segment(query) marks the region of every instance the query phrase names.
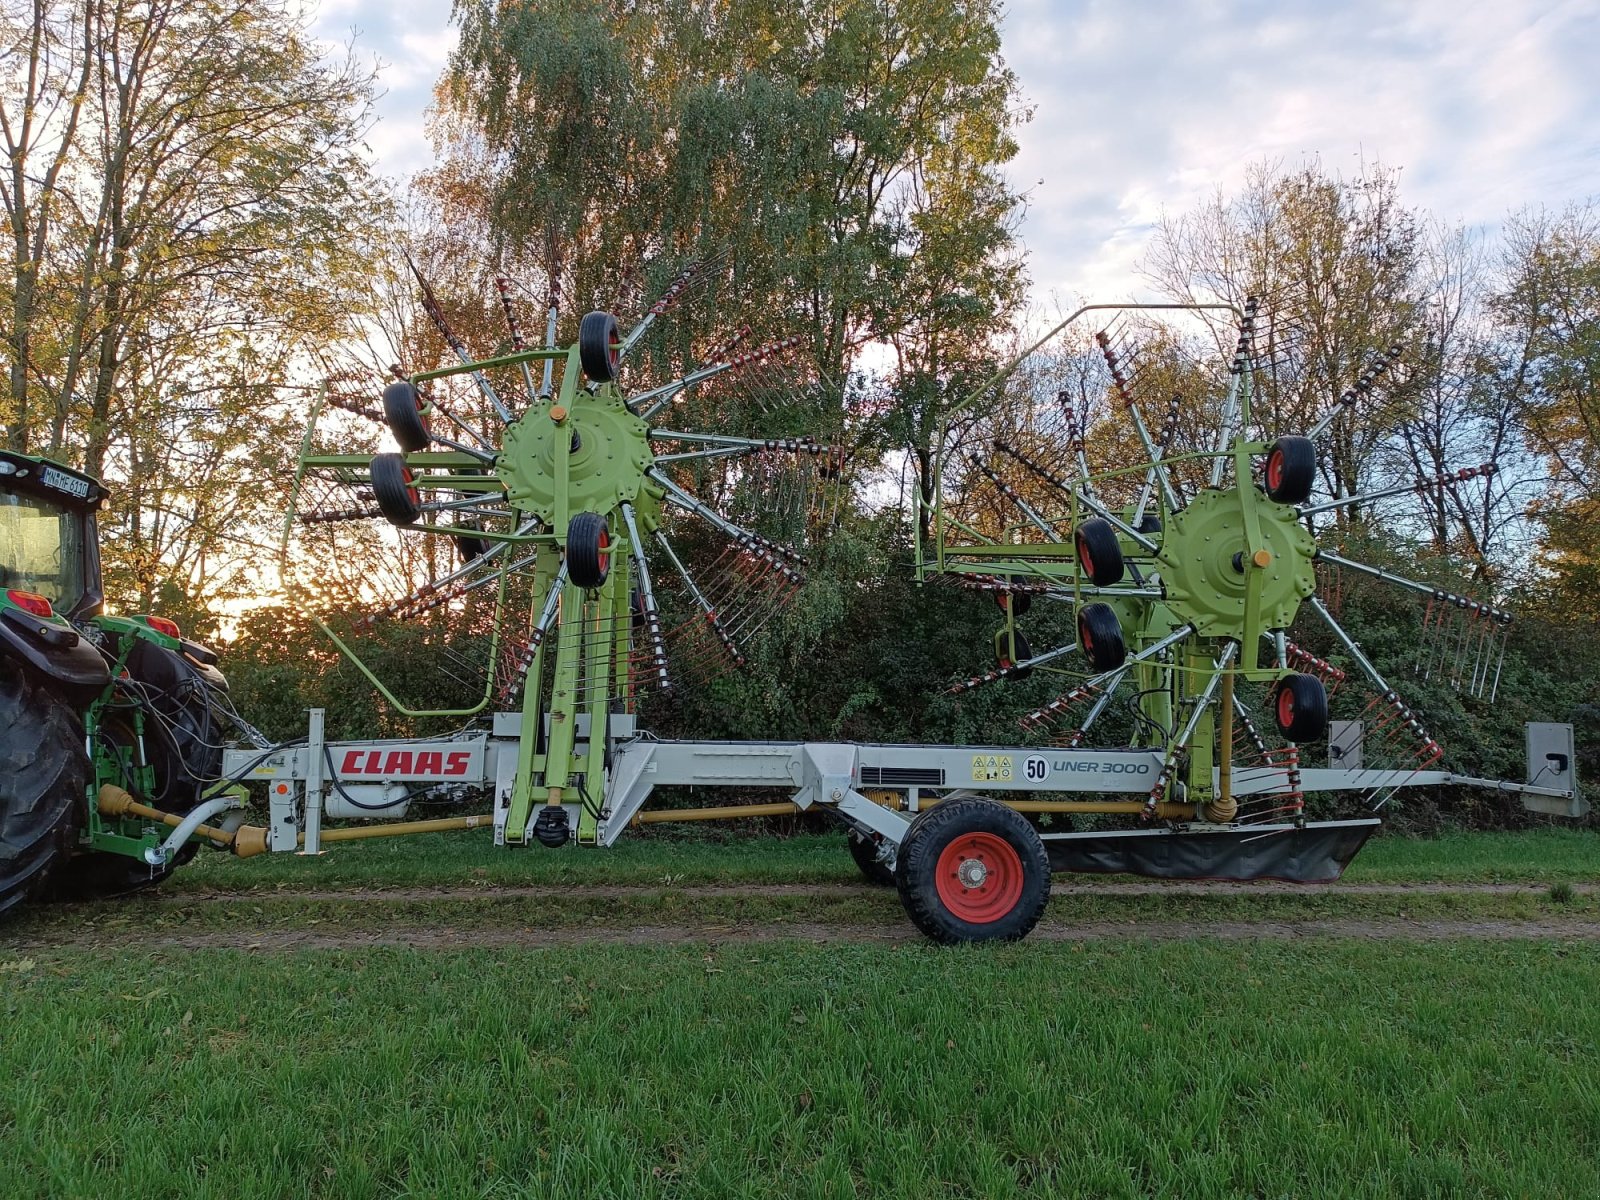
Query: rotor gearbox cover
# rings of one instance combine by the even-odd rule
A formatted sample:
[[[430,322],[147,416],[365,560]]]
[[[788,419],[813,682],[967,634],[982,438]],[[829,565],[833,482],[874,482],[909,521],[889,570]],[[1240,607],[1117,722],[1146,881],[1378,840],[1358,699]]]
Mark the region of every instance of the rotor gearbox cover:
[[[1247,541],[1243,508],[1237,492],[1206,490],[1170,520],[1159,558],[1168,607],[1185,623],[1193,625],[1202,637],[1243,637],[1247,589],[1251,573],[1261,575],[1259,618],[1263,629],[1287,628],[1293,621],[1301,602],[1315,592],[1314,539],[1291,506],[1259,501],[1257,507],[1262,544],[1255,551],[1266,551],[1266,566],[1255,566]]]
[[[635,503],[645,527],[652,527],[656,505],[647,492],[645,471],[653,462],[646,422],[628,409],[615,389],[606,388],[596,395],[579,395],[560,423],[551,416],[560,406],[536,406],[508,427],[497,469],[512,504],[552,525],[556,514],[557,454],[570,454],[566,493],[568,514],[585,511],[606,514],[622,502]]]

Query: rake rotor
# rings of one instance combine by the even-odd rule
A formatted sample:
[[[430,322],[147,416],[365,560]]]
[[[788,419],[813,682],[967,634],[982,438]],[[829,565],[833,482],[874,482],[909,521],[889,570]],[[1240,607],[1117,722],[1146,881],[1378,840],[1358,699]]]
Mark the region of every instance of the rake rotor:
[[[414,263],[422,308],[456,361],[451,366],[396,376],[376,405],[343,380],[327,388],[307,438],[293,490],[291,526],[299,534],[302,591],[362,611],[325,627],[398,711],[409,716],[460,716],[520,702],[545,767],[527,773],[529,794],[505,829],[508,840],[522,840],[535,789],[556,807],[566,786],[595,791],[600,771],[578,753],[580,721],[595,729],[648,693],[664,693],[746,663],[763,631],[802,586],[806,544],[826,535],[838,511],[844,455],[812,435],[752,436],[727,424],[741,413],[790,415],[820,384],[797,364],[798,337],[755,338],[746,324],[691,361],[672,362],[658,323],[697,289],[710,286],[727,263],[715,258],[685,266],[626,334],[607,312],[587,313],[572,346],[553,345],[559,296],[551,289],[544,343],[531,346],[518,314],[519,289],[504,275],[494,278],[494,300],[507,333],[498,354],[475,357]],[[402,638],[419,649],[402,680],[380,681],[346,639]],[[647,347],[643,371],[677,366],[658,382],[624,391],[625,359]]]
[[[1223,370],[1203,373],[1189,363],[1160,367],[1145,358],[1125,310],[1094,338],[1095,355],[1030,353],[1001,378],[1000,394],[944,445],[933,542],[920,557],[923,576],[940,575],[999,598],[1004,624],[995,637],[996,667],[951,686],[952,695],[1038,673],[1060,675],[1063,690],[1022,717],[1022,726],[1050,746],[1079,747],[1110,713],[1133,744],[1163,751],[1144,814],[1153,819],[1164,800],[1187,798],[1207,822],[1301,819],[1301,746],[1326,735],[1330,695],[1355,674],[1369,691],[1367,756],[1398,768],[1421,769],[1439,761],[1441,747],[1317,594],[1338,571],[1355,573],[1427,598],[1414,672],[1493,699],[1510,616],[1498,609],[1344,556],[1319,544],[1319,520],[1396,496],[1452,489],[1494,474],[1492,463],[1315,502],[1319,438],[1375,388],[1401,357],[1398,347],[1384,349],[1308,435],[1255,440],[1252,402],[1264,371],[1283,371],[1296,354],[1293,322],[1272,322],[1269,352],[1257,355],[1258,303],[1251,299],[1236,316],[1236,338]],[[1029,647],[1022,630],[1023,600],[1067,603],[1075,616],[1077,637],[1063,646]],[[1214,429],[1185,428],[1186,405],[1173,380],[1209,391]],[[1325,658],[1289,636],[1304,611],[1331,637]],[[1235,778],[1249,779],[1246,791],[1232,795]],[[1095,464],[1107,455],[1130,465]],[[1379,807],[1393,788],[1368,800]]]

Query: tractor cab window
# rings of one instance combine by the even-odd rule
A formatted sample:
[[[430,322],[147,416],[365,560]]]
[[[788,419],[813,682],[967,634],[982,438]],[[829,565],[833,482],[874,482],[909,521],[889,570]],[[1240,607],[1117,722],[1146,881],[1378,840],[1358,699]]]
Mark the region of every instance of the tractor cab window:
[[[67,611],[81,598],[84,590],[83,565],[83,517],[44,499],[24,494],[0,492],[0,589],[15,589],[39,594],[50,600],[56,611]]]

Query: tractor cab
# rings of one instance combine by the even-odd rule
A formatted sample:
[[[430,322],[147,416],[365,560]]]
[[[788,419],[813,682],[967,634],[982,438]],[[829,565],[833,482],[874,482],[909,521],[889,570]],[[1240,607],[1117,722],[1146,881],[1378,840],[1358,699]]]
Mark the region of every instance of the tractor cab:
[[[76,622],[98,614],[104,606],[95,514],[107,494],[102,485],[87,475],[40,458],[0,450],[0,594],[7,607],[20,608],[36,616],[45,616],[43,600],[51,612]]]

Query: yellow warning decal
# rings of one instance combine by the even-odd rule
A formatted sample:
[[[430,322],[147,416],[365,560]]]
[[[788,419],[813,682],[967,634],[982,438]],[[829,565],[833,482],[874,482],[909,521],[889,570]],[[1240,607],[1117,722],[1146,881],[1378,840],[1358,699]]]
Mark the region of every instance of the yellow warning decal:
[[[971,762],[971,778],[973,782],[1008,782],[1012,780],[1014,769],[1013,757],[1009,755],[974,755]]]

